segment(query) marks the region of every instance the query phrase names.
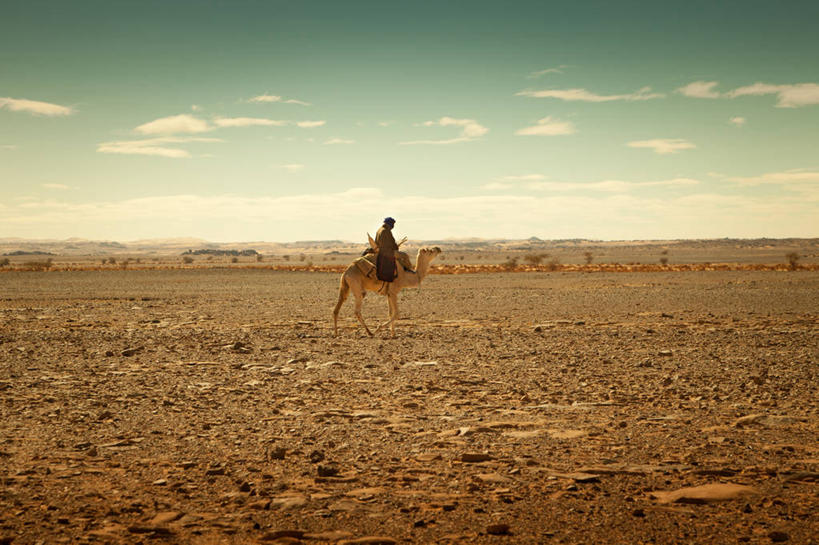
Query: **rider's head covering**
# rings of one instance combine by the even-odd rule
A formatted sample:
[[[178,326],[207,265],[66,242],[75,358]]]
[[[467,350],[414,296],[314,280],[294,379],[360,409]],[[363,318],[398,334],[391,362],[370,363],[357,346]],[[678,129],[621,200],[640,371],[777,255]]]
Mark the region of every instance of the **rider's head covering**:
[[[386,217],[383,221],[383,223],[388,225],[392,227],[395,223],[395,219],[391,217]]]

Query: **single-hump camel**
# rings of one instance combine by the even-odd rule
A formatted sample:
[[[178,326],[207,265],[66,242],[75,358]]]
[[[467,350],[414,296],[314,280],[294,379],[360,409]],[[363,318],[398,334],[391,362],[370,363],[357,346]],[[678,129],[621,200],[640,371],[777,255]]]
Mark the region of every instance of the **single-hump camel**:
[[[341,276],[338,301],[333,311],[334,325],[334,335],[338,336],[338,315],[351,290],[355,300],[355,315],[368,334],[374,336],[364,321],[361,311],[362,303],[367,291],[371,291],[387,296],[389,304],[389,320],[381,324],[376,328],[376,332],[386,325],[390,326],[391,335],[395,336],[395,323],[399,315],[397,297],[399,292],[405,288],[419,287],[421,282],[428,273],[431,261],[441,253],[441,249],[437,247],[423,247],[418,250],[414,272],[405,269],[399,259],[397,266],[398,277],[393,281],[386,283],[376,279],[375,274],[367,275],[353,261]]]

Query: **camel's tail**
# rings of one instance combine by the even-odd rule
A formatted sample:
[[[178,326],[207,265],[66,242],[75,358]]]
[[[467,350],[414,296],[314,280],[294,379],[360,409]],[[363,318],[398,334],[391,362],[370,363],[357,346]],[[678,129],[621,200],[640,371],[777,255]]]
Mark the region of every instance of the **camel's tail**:
[[[350,288],[343,274],[342,276],[339,288],[339,295],[338,300],[333,312],[333,318],[334,336],[338,336],[338,318],[339,312],[343,304],[346,300],[348,296]]]
[[[345,277],[343,275],[340,281],[339,292],[338,300],[334,310],[334,315],[337,316],[343,304],[346,300],[349,294],[350,289]]]

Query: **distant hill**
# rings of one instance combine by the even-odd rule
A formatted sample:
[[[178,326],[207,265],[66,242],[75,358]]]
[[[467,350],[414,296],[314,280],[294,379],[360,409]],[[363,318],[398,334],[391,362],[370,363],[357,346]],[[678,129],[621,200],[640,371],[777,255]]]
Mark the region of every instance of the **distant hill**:
[[[177,238],[147,239],[123,242],[106,240],[100,241],[72,238],[61,240],[48,240],[13,238],[0,238],[0,255],[56,255],[97,256],[120,255],[177,255],[181,254],[218,255],[291,254],[302,252],[307,253],[359,253],[367,244],[340,240],[281,242],[258,241],[246,242],[212,242],[197,238]],[[564,239],[546,240],[533,236],[522,240],[465,238],[421,241],[411,240],[406,244],[405,248],[416,248],[427,245],[436,245],[447,251],[504,251],[508,250],[531,251],[545,251],[550,249],[589,250],[612,248],[641,248],[655,246],[668,247],[678,245],[696,248],[766,249],[776,246],[795,246],[819,250],[819,238],[803,239],[792,238],[780,239],[761,238],[755,239],[636,240],[604,241],[581,239]]]

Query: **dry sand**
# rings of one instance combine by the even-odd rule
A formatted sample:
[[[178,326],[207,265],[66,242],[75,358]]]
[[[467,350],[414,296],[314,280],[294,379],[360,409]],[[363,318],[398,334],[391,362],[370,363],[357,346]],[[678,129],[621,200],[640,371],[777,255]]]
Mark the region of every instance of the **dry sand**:
[[[420,290],[402,292],[397,338],[367,338],[353,320],[350,302],[343,310],[342,336],[331,337],[331,311],[336,295],[338,274],[233,270],[20,273],[0,274],[0,543],[436,543],[816,543],[819,532],[819,403],[817,353],[819,272],[516,273],[429,277]],[[372,325],[386,314],[386,300],[369,295],[364,315]]]

